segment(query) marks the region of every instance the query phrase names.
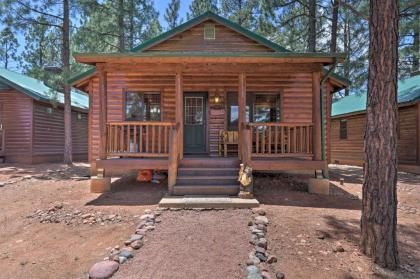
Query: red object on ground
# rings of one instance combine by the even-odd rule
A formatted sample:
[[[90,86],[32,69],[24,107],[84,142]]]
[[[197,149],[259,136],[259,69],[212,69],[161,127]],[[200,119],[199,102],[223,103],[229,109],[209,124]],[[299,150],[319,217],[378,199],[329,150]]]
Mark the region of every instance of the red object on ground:
[[[137,181],[142,182],[150,182],[152,179],[152,170],[140,170],[137,175]]]

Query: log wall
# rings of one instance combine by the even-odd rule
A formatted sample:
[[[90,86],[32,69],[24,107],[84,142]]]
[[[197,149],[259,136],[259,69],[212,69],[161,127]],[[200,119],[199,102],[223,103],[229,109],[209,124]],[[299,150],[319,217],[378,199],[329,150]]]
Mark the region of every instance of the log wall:
[[[351,116],[332,119],[331,128],[331,163],[358,165],[363,165],[363,152],[366,118],[365,114]],[[416,104],[411,106],[403,107],[399,107],[398,159],[400,164],[416,164],[416,156],[419,151],[417,146],[418,140],[418,133],[417,129],[418,121],[418,114]],[[348,138],[345,140],[340,140],[339,135],[340,119],[347,119],[347,134]]]
[[[33,99],[13,89],[6,90],[0,91],[0,101],[2,109],[1,114],[4,130],[5,128],[5,156],[7,162],[31,163],[32,143],[32,107]]]
[[[141,72],[112,71],[107,73],[107,122],[125,121],[125,92],[129,91],[150,92],[161,92],[161,109],[162,121],[175,122],[175,74],[148,74]],[[279,93],[281,97],[281,121],[295,123],[312,123],[312,72],[290,72],[267,74],[247,74],[247,92],[256,92]],[[226,129],[226,93],[238,91],[238,74],[228,74],[218,75],[214,73],[189,74],[184,73],[182,86],[184,92],[208,92],[208,152],[212,155],[218,155],[218,134],[220,129]],[[99,158],[99,81],[96,77],[91,80],[90,92],[91,98],[89,139],[90,137],[89,160],[92,162]],[[222,102],[217,104],[213,102],[215,95],[221,96]],[[329,106],[326,101],[325,107]]]
[[[241,51],[264,52],[273,52],[273,50],[257,42],[250,39],[231,29],[212,20],[208,20],[200,24],[174,36],[167,40],[148,49],[147,51],[203,51],[220,52],[233,51],[237,52]],[[215,24],[215,39],[211,40],[204,40],[204,25],[210,23]]]

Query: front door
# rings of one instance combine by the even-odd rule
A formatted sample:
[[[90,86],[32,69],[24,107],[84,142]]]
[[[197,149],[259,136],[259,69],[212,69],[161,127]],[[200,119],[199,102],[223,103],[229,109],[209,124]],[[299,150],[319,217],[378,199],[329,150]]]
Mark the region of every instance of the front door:
[[[184,154],[193,154],[206,153],[206,118],[207,112],[206,108],[207,100],[207,93],[185,93],[184,96]]]

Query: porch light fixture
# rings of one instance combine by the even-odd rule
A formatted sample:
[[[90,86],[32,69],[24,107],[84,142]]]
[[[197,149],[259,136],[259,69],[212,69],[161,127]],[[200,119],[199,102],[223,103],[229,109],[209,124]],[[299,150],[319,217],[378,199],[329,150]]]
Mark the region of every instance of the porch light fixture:
[[[219,94],[217,94],[213,96],[213,103],[215,104],[219,104],[223,102],[222,96]]]

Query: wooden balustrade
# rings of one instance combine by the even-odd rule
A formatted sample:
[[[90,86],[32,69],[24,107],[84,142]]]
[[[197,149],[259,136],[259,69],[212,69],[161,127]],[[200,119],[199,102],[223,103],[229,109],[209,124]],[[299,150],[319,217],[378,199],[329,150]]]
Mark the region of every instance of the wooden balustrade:
[[[175,123],[169,122],[127,122],[113,122],[107,123],[107,141],[106,153],[108,157],[169,157],[169,138],[170,130],[175,127]]]
[[[250,148],[253,157],[307,157],[313,155],[312,141],[313,133],[313,127],[312,123],[249,123],[250,132],[249,134],[251,147]]]

